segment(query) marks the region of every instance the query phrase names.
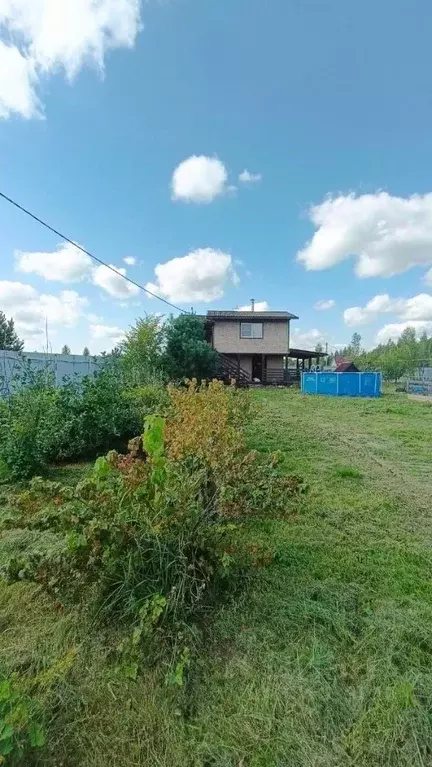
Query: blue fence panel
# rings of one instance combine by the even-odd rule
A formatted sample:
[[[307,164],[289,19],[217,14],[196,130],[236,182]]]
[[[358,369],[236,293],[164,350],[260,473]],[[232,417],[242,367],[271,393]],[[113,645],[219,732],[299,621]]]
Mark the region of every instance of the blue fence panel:
[[[381,374],[377,373],[361,373],[361,387],[360,396],[373,397],[380,396],[381,390]]]
[[[328,372],[306,373],[302,373],[302,392],[306,394],[317,394],[331,396],[379,397],[381,393],[381,373],[332,373]]]
[[[337,375],[333,373],[324,373],[318,374],[313,374],[317,377],[317,381],[316,388],[318,394],[327,395],[333,395],[333,396],[337,394],[337,384],[338,382]]]
[[[337,374],[339,377],[339,387],[338,394],[342,396],[360,396],[361,380],[361,373],[348,373],[341,373]]]
[[[303,373],[302,375],[301,388],[303,393],[314,394],[318,393],[317,389],[317,385],[318,381],[315,373]]]

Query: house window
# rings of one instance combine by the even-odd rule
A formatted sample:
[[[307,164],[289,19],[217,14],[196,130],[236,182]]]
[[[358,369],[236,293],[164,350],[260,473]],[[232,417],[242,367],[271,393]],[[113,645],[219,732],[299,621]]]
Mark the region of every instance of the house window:
[[[255,322],[254,323],[248,322],[241,322],[240,325],[240,337],[246,339],[263,339],[263,324]]]

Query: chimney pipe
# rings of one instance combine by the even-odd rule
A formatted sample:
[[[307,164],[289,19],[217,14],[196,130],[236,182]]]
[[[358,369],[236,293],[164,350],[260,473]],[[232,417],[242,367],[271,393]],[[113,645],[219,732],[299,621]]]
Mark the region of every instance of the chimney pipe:
[[[254,312],[255,310],[255,300],[253,297],[251,300],[251,311]]]

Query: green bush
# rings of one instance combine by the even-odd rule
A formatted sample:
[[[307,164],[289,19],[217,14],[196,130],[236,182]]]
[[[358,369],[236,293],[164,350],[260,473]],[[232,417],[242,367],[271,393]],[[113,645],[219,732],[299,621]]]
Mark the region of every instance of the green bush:
[[[39,375],[35,375],[31,380],[25,380],[25,387],[8,400],[1,403],[0,412],[0,460],[2,479],[18,480],[27,478],[43,470],[53,451],[54,446],[59,437],[60,423],[57,414],[58,393],[51,381]]]
[[[72,380],[57,390],[51,377],[39,373],[30,375],[26,372],[21,389],[0,406],[0,469],[1,479],[21,480],[43,472],[51,461],[92,457],[115,445],[119,445],[141,430],[143,419],[143,410],[138,401],[125,393],[119,372],[113,367],[107,367],[96,376],[88,376],[80,381]]]
[[[80,381],[70,381],[59,390],[57,397],[57,410],[59,422],[61,427],[55,455],[51,455],[51,459],[72,459],[93,456],[99,452],[104,452],[111,446],[134,435],[140,430],[142,423],[138,409],[132,400],[126,396],[119,372],[114,368],[107,367],[95,376],[87,376]]]
[[[154,413],[164,415],[169,405],[169,395],[166,387],[159,384],[147,384],[125,391],[124,395],[127,401],[131,404],[134,411],[138,413],[142,424],[146,416]]]
[[[278,455],[260,456],[246,451],[239,419],[245,409],[240,394],[231,392],[218,382],[198,388],[193,381],[187,390],[169,389],[170,404],[166,418],[159,415],[148,416],[141,442],[141,458],[119,455],[115,450],[96,460],[93,475],[72,488],[35,478],[28,489],[15,499],[14,526],[30,530],[50,531],[58,537],[59,545],[21,551],[4,563],[2,574],[9,579],[31,579],[42,585],[53,595],[57,603],[77,602],[94,608],[98,615],[131,622],[131,631],[120,652],[130,672],[136,671],[141,644],[156,651],[162,646],[155,638],[170,638],[180,653],[173,679],[178,683],[189,660],[184,630],[213,605],[236,571],[249,565],[262,566],[272,561],[272,552],[247,549],[243,532],[251,516],[284,514],[298,505],[302,483],[296,478],[280,476],[277,467],[280,459]]]
[[[40,722],[41,713],[37,704],[28,694],[25,689],[25,685],[19,683],[19,679],[0,679],[0,765],[5,764],[11,765],[21,763],[31,749],[44,746],[45,740],[44,730]]]

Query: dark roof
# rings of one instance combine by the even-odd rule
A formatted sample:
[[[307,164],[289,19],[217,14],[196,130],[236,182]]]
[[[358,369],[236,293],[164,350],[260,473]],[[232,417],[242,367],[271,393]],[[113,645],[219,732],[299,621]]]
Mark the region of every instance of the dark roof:
[[[359,372],[359,371],[356,365],[352,362],[343,362],[337,366],[335,371],[336,373],[351,372]]]
[[[329,355],[325,352],[318,352],[314,350],[304,350],[290,347],[289,354],[287,355],[289,358],[302,359],[315,359],[321,357],[325,357]]]
[[[274,320],[285,321],[299,318],[295,315],[285,311],[257,311],[209,310],[207,313],[207,318],[214,320],[234,320],[243,319],[266,320]]]

